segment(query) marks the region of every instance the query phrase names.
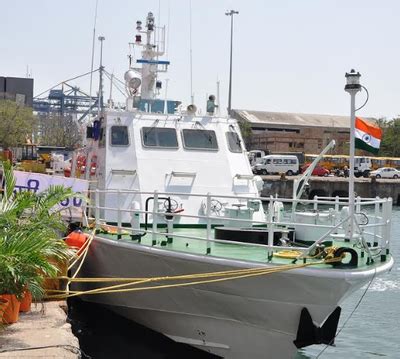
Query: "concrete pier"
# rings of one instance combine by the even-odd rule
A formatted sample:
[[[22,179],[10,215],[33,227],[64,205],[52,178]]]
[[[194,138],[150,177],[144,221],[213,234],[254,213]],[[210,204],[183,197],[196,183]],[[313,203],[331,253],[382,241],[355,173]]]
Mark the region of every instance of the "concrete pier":
[[[72,333],[70,324],[66,322],[66,312],[62,309],[67,307],[65,302],[43,302],[45,303],[32,304],[32,310],[27,313],[20,313],[20,318],[17,323],[0,328],[0,358],[60,358],[75,359],[80,357],[79,341]]]
[[[386,179],[364,178],[355,178],[355,191],[357,196],[369,198],[373,198],[378,196],[382,198],[391,197],[394,204],[400,205],[400,179]],[[308,182],[310,186],[308,192],[308,198],[311,199],[315,196],[333,196],[348,197],[348,178],[340,177],[320,177],[312,176]],[[262,196],[278,195],[280,197],[291,198],[293,193],[293,181],[297,176],[287,176],[283,179],[279,176],[261,176],[264,181]]]

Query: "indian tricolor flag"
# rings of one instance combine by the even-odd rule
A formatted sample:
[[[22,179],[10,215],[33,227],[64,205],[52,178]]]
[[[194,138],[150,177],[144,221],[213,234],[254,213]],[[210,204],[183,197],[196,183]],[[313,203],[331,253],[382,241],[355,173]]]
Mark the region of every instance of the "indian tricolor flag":
[[[364,120],[356,116],[355,123],[355,147],[359,149],[365,150],[375,154],[378,153],[382,136],[382,131],[379,127]]]

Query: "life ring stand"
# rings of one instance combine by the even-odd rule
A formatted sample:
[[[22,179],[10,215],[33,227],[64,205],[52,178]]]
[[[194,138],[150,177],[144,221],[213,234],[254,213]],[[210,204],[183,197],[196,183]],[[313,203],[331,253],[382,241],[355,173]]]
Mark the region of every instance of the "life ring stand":
[[[357,267],[358,263],[358,256],[357,252],[353,249],[348,247],[339,247],[334,253],[333,258],[344,258],[346,254],[347,253],[351,255],[351,258],[349,262],[345,263],[341,261],[335,261],[331,263],[330,264],[335,267],[348,268],[352,268]]]

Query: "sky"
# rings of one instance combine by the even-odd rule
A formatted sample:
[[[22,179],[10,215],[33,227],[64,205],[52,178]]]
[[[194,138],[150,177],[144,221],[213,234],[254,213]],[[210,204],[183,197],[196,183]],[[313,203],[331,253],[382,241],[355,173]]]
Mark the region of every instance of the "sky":
[[[96,39],[100,35],[104,35],[103,63],[107,71],[121,79],[128,68],[129,43],[134,40],[136,20],[144,21],[149,10],[154,13],[157,23],[168,26],[168,59],[171,63],[168,73],[160,75],[162,80],[168,79],[168,98],[182,101],[186,105],[190,103],[190,16],[192,20],[192,73],[195,104],[204,111],[207,96],[217,92],[217,81],[220,81],[220,99],[222,112],[226,111],[228,95],[230,36],[230,18],[224,13],[231,8],[240,12],[234,19],[232,109],[321,114],[348,115],[350,111],[350,97],[344,90],[346,72],[353,68],[361,73],[361,83],[368,89],[370,97],[368,103],[358,114],[363,116],[392,118],[399,115],[400,79],[398,27],[400,10],[400,1],[393,0],[158,0],[99,0],[96,27]],[[60,82],[90,71],[93,29],[96,0],[13,0],[0,0],[0,76],[25,77],[28,69],[34,79],[34,91],[36,95]],[[89,77],[69,83],[89,93]],[[99,41],[96,40],[95,57],[95,67],[99,67]],[[362,105],[367,95],[363,92],[357,95],[357,104]],[[114,89],[115,101],[123,101],[123,97]],[[105,82],[105,98],[109,97],[109,82]],[[94,76],[93,88],[98,88],[98,77]]]

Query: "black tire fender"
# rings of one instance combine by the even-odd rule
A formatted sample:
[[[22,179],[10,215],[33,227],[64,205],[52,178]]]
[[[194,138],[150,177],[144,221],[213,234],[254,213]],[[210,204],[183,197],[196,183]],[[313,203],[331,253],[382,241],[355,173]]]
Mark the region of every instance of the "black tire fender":
[[[339,247],[334,253],[334,258],[338,258],[342,257],[342,255],[347,253],[351,255],[351,258],[349,262],[345,263],[341,262],[343,261],[332,262],[331,265],[335,267],[346,268],[352,268],[357,267],[358,263],[358,256],[357,252],[353,249],[348,247]]]

